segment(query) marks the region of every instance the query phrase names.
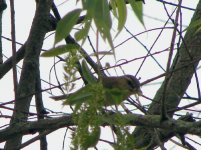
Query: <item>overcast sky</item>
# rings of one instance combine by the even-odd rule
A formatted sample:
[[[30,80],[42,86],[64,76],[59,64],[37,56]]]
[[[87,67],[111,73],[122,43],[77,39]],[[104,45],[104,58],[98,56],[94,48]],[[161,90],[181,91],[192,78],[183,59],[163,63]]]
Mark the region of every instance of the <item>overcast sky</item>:
[[[16,38],[17,42],[24,44],[28,37],[35,10],[35,4],[34,0],[20,0],[15,1],[16,31]],[[161,28],[167,20],[167,15],[162,4],[156,1],[146,0],[146,4],[144,6],[144,21],[147,30],[157,28]],[[144,47],[135,40],[133,39],[116,48],[117,59],[117,63],[121,63],[127,60],[140,57],[145,56],[147,52]],[[12,71],[11,71],[0,80],[0,101],[5,102],[13,100]],[[164,71],[149,57],[142,69],[137,76],[142,82],[161,73]],[[48,136],[48,144],[49,150],[57,150],[61,149],[65,129],[60,129]],[[172,33],[171,29],[165,29],[160,38],[154,46],[152,53],[163,50],[169,47]],[[131,33],[135,35],[146,30],[139,22],[133,14],[129,14],[126,26]],[[150,48],[161,30],[156,30],[155,31],[144,33],[136,37],[149,49]],[[49,71],[53,64],[53,58],[41,58],[41,78],[49,82]],[[76,6],[75,1],[63,0],[57,0],[56,4],[62,16],[66,14],[70,10],[74,9]],[[3,36],[10,38],[10,13],[9,4],[3,15]],[[56,102],[50,99],[49,98],[50,94],[44,94],[45,99],[44,103],[46,107],[57,112],[65,111],[60,102]],[[125,73],[134,75],[141,64],[141,59],[136,61],[122,66]],[[149,97],[153,97],[160,84],[161,80],[158,80],[159,84],[146,86],[142,87],[142,90],[145,95],[149,95]],[[188,25],[194,11],[187,9],[182,9],[182,23],[184,27]],[[10,57],[12,52],[11,46],[11,42],[3,38],[3,52],[6,57]],[[131,36],[125,29],[114,41],[115,45],[119,44]],[[182,5],[191,8],[195,8],[199,0],[183,0]],[[52,35],[45,40],[43,48],[47,50],[53,46],[54,35]],[[111,65],[115,65],[114,57],[108,56],[102,60],[103,67],[107,62]],[[166,57],[165,59],[166,53],[156,56],[157,59],[164,67],[166,63]],[[38,141],[23,149],[23,150],[38,149],[39,144]],[[64,81],[62,77],[62,63],[56,67],[58,67],[61,84]],[[100,41],[99,49],[103,50],[108,50],[109,46]],[[93,31],[89,34],[93,44],[95,44],[95,37]],[[83,47],[90,53],[92,52],[88,42]],[[57,84],[53,72],[51,75],[51,83]],[[9,121],[8,119],[0,119],[0,125],[3,125]],[[105,144],[100,146],[100,150],[112,148]],[[11,115],[12,112],[7,110],[1,110],[1,113]],[[167,6],[170,14],[174,10],[175,6]],[[124,74],[123,73],[120,68],[117,68],[118,75]],[[111,75],[116,75],[115,70],[109,70]],[[49,85],[44,83],[42,89],[49,88]],[[168,0],[166,1],[176,3],[178,0]],[[69,142],[69,134],[65,142]],[[61,91],[54,91],[58,95]],[[2,148],[3,144],[0,144],[0,148]],[[66,146],[66,150],[69,150],[68,146]],[[171,28],[172,24],[167,25]],[[21,47],[18,43],[17,48]],[[19,73],[21,70],[19,67],[18,69]],[[13,107],[13,105],[9,105],[9,107]],[[34,112],[34,107],[31,108]],[[129,13],[132,12],[130,8]]]

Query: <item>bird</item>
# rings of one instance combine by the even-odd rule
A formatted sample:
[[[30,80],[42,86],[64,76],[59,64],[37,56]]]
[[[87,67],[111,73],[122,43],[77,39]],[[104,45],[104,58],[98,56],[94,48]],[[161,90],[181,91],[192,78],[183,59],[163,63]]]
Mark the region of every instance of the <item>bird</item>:
[[[101,104],[99,105],[109,106],[114,105],[118,105],[125,100],[131,95],[133,94],[142,95],[142,93],[139,80],[134,76],[132,75],[123,75],[121,76],[104,76],[96,81],[95,83],[88,84],[74,93],[66,94],[58,96],[52,96],[51,98],[55,100],[64,100],[63,105],[73,105],[85,103],[95,99],[98,101],[96,102]],[[103,96],[101,96],[101,93],[103,93]],[[98,92],[101,91],[103,92]]]

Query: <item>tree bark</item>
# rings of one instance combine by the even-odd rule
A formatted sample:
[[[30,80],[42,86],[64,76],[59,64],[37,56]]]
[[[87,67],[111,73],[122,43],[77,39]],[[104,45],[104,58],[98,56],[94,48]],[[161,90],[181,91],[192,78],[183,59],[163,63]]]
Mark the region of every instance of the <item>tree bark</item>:
[[[193,75],[200,60],[201,54],[201,47],[200,49],[201,41],[201,32],[196,30],[200,27],[196,26],[198,27],[193,27],[188,29],[183,40],[181,45],[177,52],[170,70],[172,73],[166,89],[167,89],[165,97],[166,97],[166,101],[165,102],[167,111],[173,109],[177,108],[179,104],[191,81],[191,79]],[[134,130],[133,135],[135,142],[135,148],[140,148],[145,147],[149,145],[151,140],[149,139],[153,139],[151,133],[150,129],[140,127],[136,127],[135,132]],[[161,106],[160,106],[164,91],[164,86],[165,80],[162,85],[158,91],[157,92],[153,100],[153,101],[148,110],[148,114],[160,114]],[[195,12],[192,18],[190,25],[195,21],[201,19],[201,1],[199,1]],[[168,115],[171,119],[174,114],[174,112],[169,112]]]
[[[40,0],[38,4],[37,5],[35,16],[33,20],[33,21],[30,33],[26,44],[23,64],[22,71],[17,91],[17,98],[15,101],[14,112],[12,118],[10,122],[10,126],[12,127],[21,122],[25,122],[27,121],[30,104],[32,98],[33,97],[29,95],[35,92],[35,89],[36,77],[39,66],[39,58],[40,52],[42,48],[44,36],[47,31],[47,24],[50,11],[51,4],[51,0]],[[6,142],[5,147],[7,149],[13,149],[21,144],[22,136],[23,135],[14,135],[13,137]]]
[[[124,118],[124,125],[131,126],[139,126],[151,128],[158,128],[163,129],[167,131],[171,131],[171,133],[179,132],[184,134],[189,133],[187,134],[192,134],[200,136],[201,134],[201,121],[193,122],[186,122],[186,121],[170,119],[165,121],[161,123],[160,120],[160,115],[151,115],[129,114],[123,114],[122,113],[121,118]],[[60,129],[60,128],[78,125],[74,123],[73,116],[71,115],[67,115],[65,116],[55,118],[43,119],[35,121],[30,121],[19,123],[15,126],[13,127],[9,127],[0,131],[0,142],[2,142],[14,136],[18,135],[22,135],[33,134],[37,132],[43,131]],[[97,115],[97,116],[100,120],[101,121],[103,126],[119,125],[120,124],[122,125],[116,117],[120,117],[120,114],[114,114],[116,113],[112,114],[108,114],[105,116],[101,116]],[[104,118],[108,118],[107,120]]]

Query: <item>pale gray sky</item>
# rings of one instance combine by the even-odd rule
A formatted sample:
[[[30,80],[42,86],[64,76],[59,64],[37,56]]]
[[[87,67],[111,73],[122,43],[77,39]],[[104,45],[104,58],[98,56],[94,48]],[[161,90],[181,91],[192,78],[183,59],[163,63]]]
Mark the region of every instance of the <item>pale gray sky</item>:
[[[16,41],[23,44],[27,40],[35,10],[35,1],[25,0],[15,1],[16,31]],[[157,28],[163,27],[164,23],[167,19],[167,15],[162,4],[156,1],[146,0],[146,4],[144,6],[144,14],[146,15],[144,18],[145,25],[147,30]],[[135,40],[132,39],[117,48],[116,47],[117,60],[122,60],[118,63],[128,60],[146,55],[145,49]],[[13,100],[12,71],[10,71],[4,78],[0,80],[0,90],[2,94],[0,96],[0,101],[5,102]],[[142,82],[163,72],[150,57],[149,57],[137,77],[140,77]],[[49,150],[57,150],[61,149],[65,129],[61,129],[56,131],[48,136],[48,146]],[[156,44],[153,48],[152,52],[155,52],[163,50],[169,47],[172,33],[171,29],[165,29]],[[145,30],[133,14],[129,14],[126,26],[134,35],[144,31]],[[143,43],[149,50],[161,30],[157,30],[136,36]],[[41,58],[41,75],[44,80],[49,81],[49,70],[53,64],[53,58]],[[70,9],[76,8],[75,1],[63,0],[56,0],[57,5],[61,4],[58,8],[63,17]],[[60,102],[56,102],[50,99],[48,93],[43,94],[45,98],[44,105],[48,108],[58,112],[67,110],[63,108]],[[3,18],[3,36],[10,38],[10,17],[9,2],[8,7],[4,13]],[[141,63],[141,59],[131,63],[121,66],[126,74],[135,74]],[[150,85],[142,87],[143,93],[149,97],[153,97],[160,84]],[[182,12],[182,18],[183,25],[188,25],[194,11],[183,9]],[[10,57],[12,51],[11,46],[11,42],[3,39],[3,52],[5,56]],[[131,37],[128,32],[124,31],[114,40],[115,46],[126,39]],[[190,8],[195,8],[199,0],[183,0],[183,6],[186,6]],[[53,46],[54,34],[45,40],[43,48],[48,49]],[[167,53],[156,55],[157,60],[165,67],[167,57],[166,56]],[[111,65],[115,65],[113,56],[108,56],[103,59],[102,64],[105,65],[108,61]],[[38,141],[22,149],[24,150],[39,149],[39,143]],[[98,145],[100,150],[111,149],[111,147],[106,144],[101,143]],[[101,41],[99,46],[100,50],[108,50],[109,46]],[[60,82],[63,82],[62,73],[62,64],[60,64],[58,71],[60,75]],[[0,109],[1,113],[5,115],[11,115],[12,111]],[[101,138],[112,136],[110,130],[106,129],[105,135],[102,135]],[[0,126],[9,122],[9,120],[0,118]],[[91,31],[90,36],[93,44],[95,44],[95,34]],[[68,146],[70,139],[70,134],[66,138],[66,150],[69,150]],[[91,52],[92,52],[88,42],[83,47]],[[174,10],[174,6],[168,6],[168,10],[170,14]],[[120,68],[117,68],[118,75],[124,74],[123,73]],[[114,69],[109,70],[111,75],[116,75]],[[54,74],[52,73],[52,82],[56,84]],[[49,88],[48,84],[43,84],[43,89]],[[168,0],[166,1],[176,3],[176,0]],[[144,103],[148,103],[146,100],[140,99]],[[31,137],[33,136],[26,136],[26,140]],[[60,91],[54,91],[57,95]],[[2,148],[4,144],[0,144],[0,148]],[[21,45],[16,45],[18,49]],[[193,90],[188,92],[194,93]],[[147,16],[153,17],[154,18],[145,17]],[[22,70],[18,69],[19,73]],[[8,106],[13,108],[13,105]],[[34,112],[34,107],[31,108]],[[129,13],[132,12],[130,8]],[[168,26],[172,26],[170,23]],[[171,148],[171,142],[169,146]]]

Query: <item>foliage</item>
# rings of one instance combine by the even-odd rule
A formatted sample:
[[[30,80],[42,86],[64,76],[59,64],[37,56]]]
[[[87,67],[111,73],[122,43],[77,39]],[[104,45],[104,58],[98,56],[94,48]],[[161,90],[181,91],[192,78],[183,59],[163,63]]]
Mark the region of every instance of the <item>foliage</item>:
[[[74,120],[77,125],[75,132],[74,132],[72,137],[73,137],[72,143],[74,147],[74,149],[78,149],[80,148],[85,150],[86,149],[90,147],[95,147],[100,137],[100,122],[97,116],[98,111],[97,110],[97,109],[99,106],[92,105],[94,106],[89,106],[83,107],[76,113],[74,113]]]
[[[76,129],[72,136],[73,138],[72,143],[75,149],[81,148],[82,149],[87,149],[90,147],[95,147],[100,137],[101,130],[101,126],[107,119],[107,112],[104,112],[104,110],[107,106],[120,104],[124,99],[124,93],[121,92],[127,92],[116,88],[112,89],[108,89],[104,88],[100,81],[97,80],[93,75],[85,61],[83,61],[82,66],[83,78],[85,78],[88,84],[84,87],[74,93],[70,94],[63,103],[63,105],[68,105],[75,106],[73,111],[74,121],[77,125]],[[115,127],[117,138],[118,139],[117,144],[114,144],[116,149],[128,149],[128,148],[132,142],[130,133],[129,132],[129,127],[124,127],[125,123],[129,121],[119,114],[119,117],[114,119],[120,122]],[[109,125],[113,126],[111,121],[107,121]],[[102,117],[104,114],[105,118]],[[116,101],[120,99],[121,101]]]
[[[196,108],[187,109],[193,106],[200,104],[199,69],[199,64],[201,53],[199,45],[200,45],[201,34],[199,34],[200,26],[201,2],[195,10],[195,14],[189,26],[186,31],[186,35],[183,37],[182,23],[183,9],[188,9],[179,2],[176,13],[176,15],[169,15],[169,10],[164,7],[168,17],[167,19],[172,21],[172,27],[168,27],[156,28],[144,31],[137,31],[137,36],[154,30],[161,30],[155,41],[153,36],[149,39],[154,40],[150,49],[143,39],[139,40],[129,29],[123,30],[127,20],[128,9],[131,9],[145,30],[142,11],[143,7],[141,0],[77,0],[81,6],[70,11],[66,11],[66,15],[61,19],[55,3],[51,1],[40,1],[36,0],[36,11],[27,41],[23,45],[13,56],[0,63],[0,70],[1,78],[21,60],[24,59],[21,68],[19,80],[15,74],[12,76],[19,82],[15,91],[14,101],[1,102],[1,117],[10,119],[9,128],[4,122],[0,131],[0,142],[6,142],[5,149],[20,149],[39,139],[41,143],[41,149],[47,149],[46,135],[58,129],[67,127],[67,134],[72,133],[72,149],[87,149],[91,147],[96,147],[98,142],[104,142],[116,149],[153,149],[158,146],[162,149],[166,149],[164,143],[174,137],[178,138],[181,142],[180,146],[190,149],[194,149],[195,142],[191,145],[184,139],[189,138],[189,134],[194,135],[200,139],[201,123],[199,116],[199,110]],[[130,55],[131,49],[136,53],[132,55],[131,60],[123,56],[117,57],[120,61],[115,62],[114,66],[110,65],[104,67],[105,60],[102,60],[102,55],[114,55],[116,44],[113,40],[123,40],[120,38],[114,39],[121,35],[122,31],[127,31],[132,37],[126,40],[119,45],[125,44],[126,41],[133,40],[133,45],[137,40],[148,53],[144,56],[136,56],[138,49],[131,47],[121,50]],[[121,89],[116,85],[109,88],[102,82],[105,76],[120,76],[119,67],[123,74],[131,72],[137,76],[141,76],[143,81],[140,86],[147,85],[143,87],[143,94],[140,98],[132,96],[128,97],[127,93],[131,88],[126,89],[126,85],[133,86],[128,80]],[[48,39],[44,36],[52,30],[50,36],[55,33],[55,37],[52,43],[53,47],[41,55],[43,57],[56,57],[53,59],[44,59],[48,61],[54,60],[50,70],[49,82],[45,79],[41,79],[40,73],[44,73],[48,77],[46,68],[40,69],[39,55],[46,45],[42,47],[44,43],[50,44]],[[42,93],[46,91],[53,96],[58,90],[67,94],[63,102],[62,112],[58,112],[56,105],[61,109],[60,103],[42,97]],[[167,28],[173,30],[172,39],[169,45],[165,45],[166,41],[161,37]],[[113,140],[104,139],[100,139],[105,126],[109,127],[113,136]],[[156,74],[154,69],[150,70],[151,64],[146,63],[147,58],[153,59],[155,64],[161,68],[162,74]],[[112,50],[104,51],[99,51],[99,34]],[[162,77],[165,77],[161,87],[157,87],[158,91],[150,89],[157,84],[146,84]],[[27,134],[33,134],[35,133],[40,134],[30,140],[26,141],[22,145],[22,137]],[[156,49],[154,44],[158,44],[158,39],[163,39],[163,45],[167,46],[165,51]],[[57,65],[62,61],[64,79],[57,75]],[[81,78],[84,82],[85,86],[72,93],[72,91]],[[91,31],[96,33],[96,48],[93,44],[92,38],[88,36]],[[15,48],[14,30],[12,28],[12,35],[13,51]],[[169,116],[162,121],[161,113]],[[42,82],[48,83],[51,86],[46,88]],[[35,98],[35,106],[31,105],[32,98]],[[11,111],[13,114],[7,116],[7,110]],[[86,48],[88,39],[91,47]],[[52,81],[52,67],[55,74]],[[89,50],[93,50],[93,55],[88,54]],[[161,56],[165,53],[165,57],[159,58],[154,56]],[[190,112],[194,113],[184,115],[184,112]],[[126,69],[131,63],[131,69]],[[172,56],[173,52],[175,55],[174,61]],[[138,62],[142,62],[137,69]],[[144,64],[148,64],[148,68],[145,68]],[[61,84],[60,80],[66,82]],[[164,34],[167,39],[168,34]],[[6,80],[6,84],[11,81]],[[66,45],[63,43],[65,38]],[[156,50],[153,54],[152,49]],[[174,45],[178,45],[177,49]],[[191,89],[196,89],[196,92]],[[191,80],[193,84],[190,85]],[[188,101],[189,104],[184,103]]]
[[[112,23],[110,10],[110,8],[113,13],[113,14],[117,19],[118,22],[117,35],[121,32],[126,22],[127,18],[127,11],[126,2],[123,0],[110,0],[110,4],[107,0],[92,0],[94,1],[88,0],[82,0],[82,9],[76,9],[72,11],[67,13],[59,22],[56,29],[55,39],[54,46],[63,39],[67,37],[70,33],[73,28],[73,27],[77,22],[81,13],[81,12],[85,12],[85,17],[83,21],[82,22],[83,28],[75,33],[75,37],[77,41],[82,40],[83,40],[82,44],[84,43],[92,25],[93,20],[95,24],[98,32],[99,32],[103,39],[108,41],[112,49],[114,49],[112,36],[111,33]],[[140,22],[144,25],[142,12],[143,13],[142,5],[142,1],[135,1],[130,0],[129,2],[133,10]],[[56,56],[65,52],[68,47],[62,46],[60,46],[57,48],[50,49],[51,53],[52,54],[45,54],[50,52],[45,52],[41,55],[47,57]],[[76,44],[75,47],[77,46]]]
[[[56,29],[55,40],[54,45],[61,41],[63,39],[67,37],[75,24],[77,21],[81,12],[81,9],[76,9],[70,12],[66,15],[64,16],[62,20],[59,21]]]

